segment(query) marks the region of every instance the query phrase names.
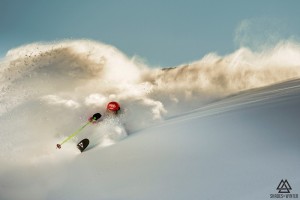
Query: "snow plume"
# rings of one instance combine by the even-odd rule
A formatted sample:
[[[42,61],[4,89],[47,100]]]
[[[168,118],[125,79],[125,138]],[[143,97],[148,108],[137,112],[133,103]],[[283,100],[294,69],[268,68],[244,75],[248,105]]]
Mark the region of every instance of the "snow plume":
[[[231,54],[223,57],[211,53],[200,60],[192,63],[172,68],[158,69],[153,69],[147,66],[136,58],[129,58],[112,46],[88,40],[77,40],[52,43],[35,43],[10,50],[0,63],[0,128],[0,134],[1,148],[0,159],[10,159],[28,162],[28,157],[34,162],[37,157],[49,156],[53,155],[55,145],[86,122],[87,118],[96,112],[105,113],[106,104],[110,101],[118,101],[121,105],[121,113],[118,119],[111,119],[97,125],[86,128],[86,134],[91,133],[97,141],[95,145],[102,145],[111,144],[128,134],[160,121],[164,119],[201,106],[231,94],[245,90],[264,86],[299,77],[300,73],[300,48],[298,43],[284,42],[280,43],[272,49],[260,52],[253,52],[246,48],[242,48]],[[75,153],[70,149],[69,153]]]
[[[162,102],[169,113],[172,114],[195,108],[225,96],[245,90],[269,85],[290,79],[296,78],[300,76],[300,48],[299,44],[287,42],[280,43],[275,47],[266,51],[260,52],[253,52],[246,48],[242,48],[229,55],[222,57],[212,53],[207,55],[199,61],[177,67],[151,71],[143,80],[151,83],[153,89],[149,96]]]

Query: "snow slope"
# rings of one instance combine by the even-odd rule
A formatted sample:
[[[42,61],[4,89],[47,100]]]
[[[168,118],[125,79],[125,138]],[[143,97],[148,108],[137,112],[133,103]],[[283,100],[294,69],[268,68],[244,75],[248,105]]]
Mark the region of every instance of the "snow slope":
[[[0,199],[269,199],[271,194],[277,193],[276,189],[281,179],[287,179],[293,188],[292,193],[300,193],[299,155],[300,145],[299,124],[300,80],[298,79],[300,70],[299,49],[296,44],[280,44],[270,52],[254,53],[244,49],[222,58],[211,54],[197,62],[172,69],[160,70],[152,70],[136,59],[130,59],[112,47],[90,41],[67,41],[53,44],[33,44],[13,50],[1,61],[0,126],[1,151],[0,156]],[[120,118],[108,117],[98,124],[86,128],[82,135],[67,144],[60,150],[54,149],[56,144],[86,121],[95,110],[103,112],[105,105],[110,100],[119,100],[123,109]],[[94,142],[93,147],[81,155],[74,146],[81,137],[90,137]],[[125,70],[118,70],[122,66]]]

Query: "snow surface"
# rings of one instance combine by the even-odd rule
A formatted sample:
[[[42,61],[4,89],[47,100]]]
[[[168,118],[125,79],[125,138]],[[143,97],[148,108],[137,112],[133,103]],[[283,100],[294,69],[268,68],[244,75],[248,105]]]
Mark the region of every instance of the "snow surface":
[[[273,49],[263,52],[252,52],[247,49],[241,49],[228,56],[222,57],[211,54],[196,62],[164,70],[150,68],[137,58],[128,58],[113,47],[92,41],[80,40],[44,44],[38,43],[28,45],[9,51],[0,63],[0,164],[0,199],[153,199],[270,199],[270,194],[277,193],[276,189],[281,179],[287,179],[292,187],[292,193],[300,193],[300,138],[299,129],[300,107],[300,49],[297,43],[280,43]],[[106,117],[99,123],[85,128],[81,134],[58,150],[54,146],[82,125],[94,112],[101,112]],[[122,111],[118,118],[105,114],[105,104],[113,99],[121,103]],[[90,148],[81,155],[76,148],[76,143],[86,136],[92,141]]]

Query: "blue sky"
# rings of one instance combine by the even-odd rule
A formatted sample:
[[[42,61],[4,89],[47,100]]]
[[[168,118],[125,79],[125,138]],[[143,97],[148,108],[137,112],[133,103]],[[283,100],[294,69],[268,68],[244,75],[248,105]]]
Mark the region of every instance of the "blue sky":
[[[127,0],[112,1],[104,0],[25,0],[0,0],[0,55],[4,55],[10,49],[20,45],[38,41],[54,41],[65,39],[78,39],[87,38],[113,45],[129,56],[138,55],[145,59],[148,64],[155,66],[172,66],[197,60],[210,52],[215,52],[221,55],[230,53],[239,47],[240,43],[250,46],[257,43],[253,40],[261,42],[276,42],[282,39],[297,39],[300,34],[300,1],[294,0],[278,0],[226,1],[202,0],[162,1],[152,0],[147,1]]]

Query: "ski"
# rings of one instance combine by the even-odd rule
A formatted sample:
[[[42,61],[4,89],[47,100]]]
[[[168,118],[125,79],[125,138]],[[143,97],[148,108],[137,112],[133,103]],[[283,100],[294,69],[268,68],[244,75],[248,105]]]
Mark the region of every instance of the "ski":
[[[86,138],[82,140],[77,144],[77,148],[82,152],[86,149],[89,144],[89,140]]]

